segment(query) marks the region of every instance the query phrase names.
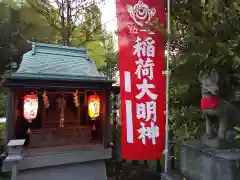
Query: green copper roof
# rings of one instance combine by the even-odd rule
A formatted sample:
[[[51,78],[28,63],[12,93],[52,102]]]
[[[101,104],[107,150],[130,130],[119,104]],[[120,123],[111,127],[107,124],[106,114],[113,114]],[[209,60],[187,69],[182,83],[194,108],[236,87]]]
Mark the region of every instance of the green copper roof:
[[[14,76],[20,76],[45,78],[46,76],[62,79],[62,77],[71,79],[84,79],[82,78],[91,79],[107,79],[103,76],[101,76],[96,67],[96,65],[88,56],[87,49],[81,48],[68,47],[59,45],[45,44],[32,42],[32,50],[24,54],[21,64],[17,72],[12,74]]]

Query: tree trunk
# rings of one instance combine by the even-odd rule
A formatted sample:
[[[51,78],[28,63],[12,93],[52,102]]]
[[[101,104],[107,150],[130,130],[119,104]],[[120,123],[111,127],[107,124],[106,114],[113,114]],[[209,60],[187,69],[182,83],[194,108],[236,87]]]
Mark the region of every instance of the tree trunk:
[[[62,0],[60,7],[61,15],[61,34],[62,44],[65,45],[66,45],[65,31],[66,27],[65,29],[65,23],[64,8],[65,10],[64,4],[64,0]]]
[[[66,33],[66,38],[65,36],[66,40],[66,45],[69,45],[70,43],[70,39],[72,26],[71,21],[72,16],[71,9],[71,4],[70,0],[67,0],[67,18]]]

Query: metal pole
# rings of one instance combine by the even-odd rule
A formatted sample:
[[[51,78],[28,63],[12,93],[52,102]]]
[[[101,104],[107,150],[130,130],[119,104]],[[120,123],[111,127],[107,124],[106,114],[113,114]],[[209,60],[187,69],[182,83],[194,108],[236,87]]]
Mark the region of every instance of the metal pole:
[[[167,0],[167,50],[166,54],[167,58],[166,65],[166,69],[165,73],[166,77],[166,106],[165,115],[166,119],[165,130],[166,135],[165,136],[165,172],[169,171],[168,170],[168,152],[169,146],[168,148],[169,142],[169,124],[168,120],[169,112],[169,77],[170,75],[169,70],[170,52],[170,46],[171,42],[170,37],[171,33],[170,24],[170,0]]]

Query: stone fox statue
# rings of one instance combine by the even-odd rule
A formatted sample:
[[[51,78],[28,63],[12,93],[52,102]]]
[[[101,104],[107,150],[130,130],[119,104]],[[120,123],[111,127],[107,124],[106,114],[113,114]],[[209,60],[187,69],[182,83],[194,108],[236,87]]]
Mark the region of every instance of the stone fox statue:
[[[236,107],[227,101],[220,98],[219,95],[219,87],[218,85],[219,75],[216,70],[210,70],[212,71],[205,72],[201,71],[198,78],[201,85],[202,96],[201,103],[201,107],[203,115],[206,121],[206,130],[205,135],[209,138],[214,138],[218,137],[218,139],[227,140],[232,140],[236,137],[236,133],[233,127],[240,124],[240,114]]]

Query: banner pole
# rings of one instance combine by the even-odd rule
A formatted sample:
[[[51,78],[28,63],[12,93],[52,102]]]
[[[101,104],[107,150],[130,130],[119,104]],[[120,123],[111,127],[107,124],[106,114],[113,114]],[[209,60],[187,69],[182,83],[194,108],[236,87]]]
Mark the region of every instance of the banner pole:
[[[170,37],[171,33],[171,30],[170,25],[171,27],[170,20],[170,0],[167,0],[167,44],[166,61],[166,68],[165,72],[166,78],[166,105],[165,116],[166,120],[165,129],[165,172],[169,171],[168,170],[168,165],[169,147],[169,79],[170,74],[169,70],[170,52],[170,47],[171,41]]]

